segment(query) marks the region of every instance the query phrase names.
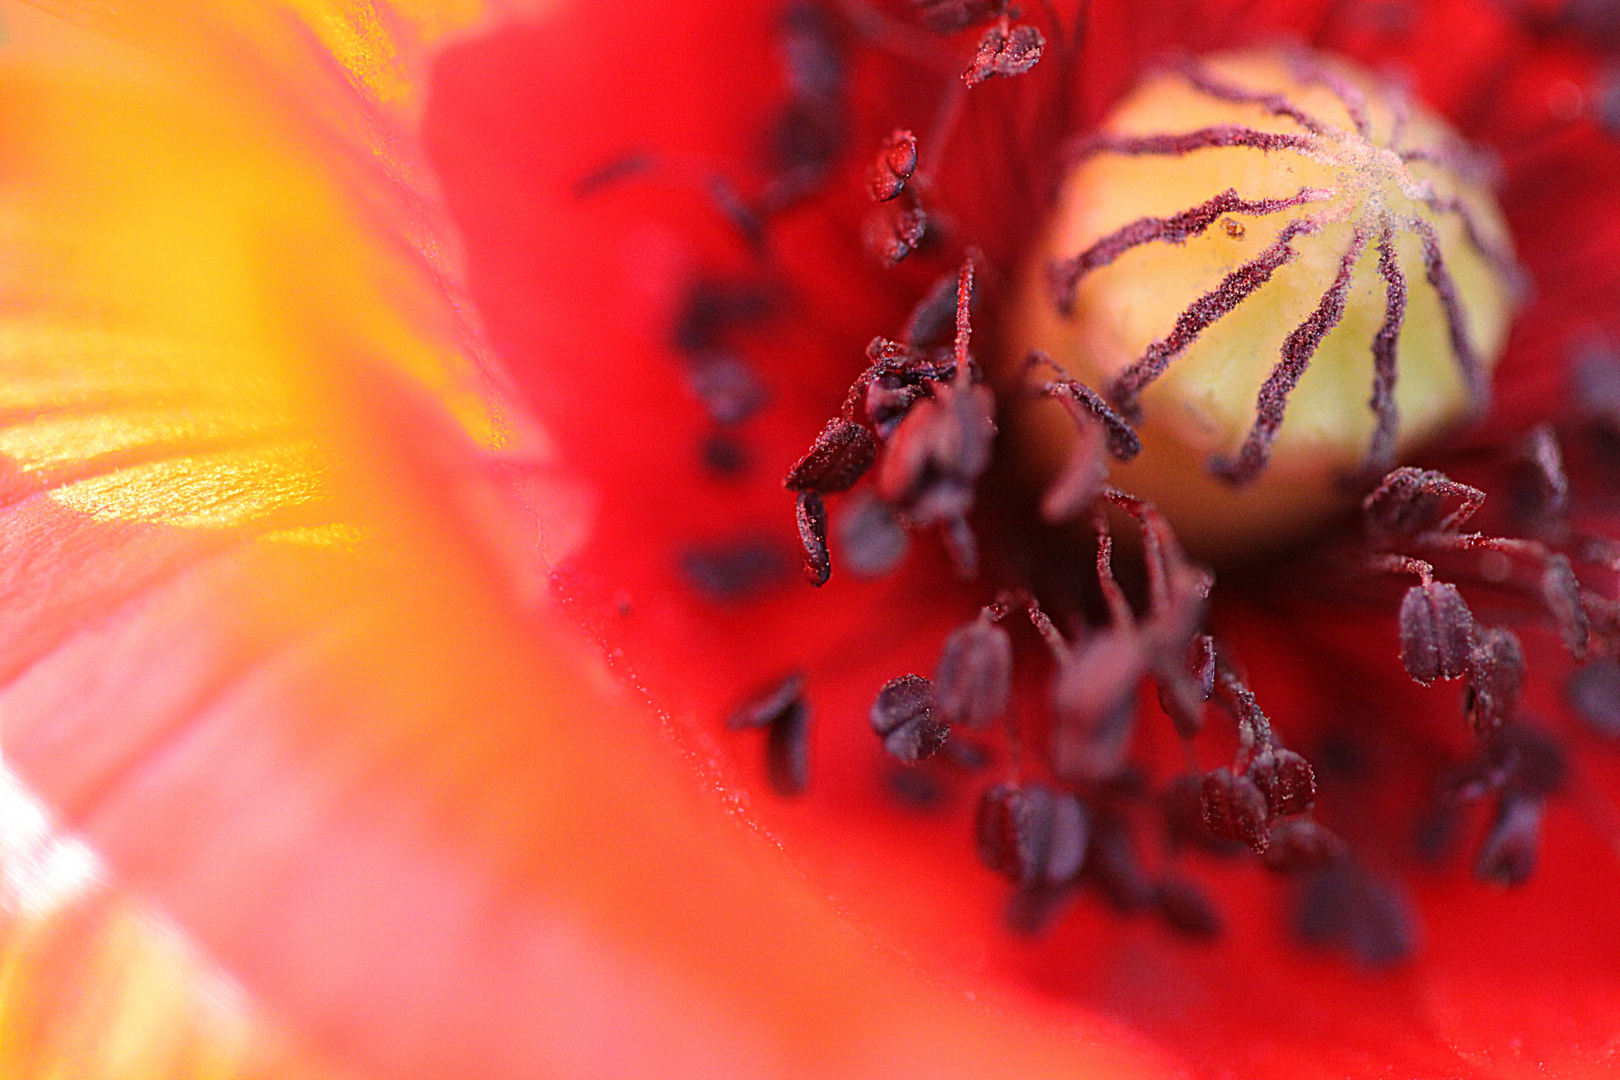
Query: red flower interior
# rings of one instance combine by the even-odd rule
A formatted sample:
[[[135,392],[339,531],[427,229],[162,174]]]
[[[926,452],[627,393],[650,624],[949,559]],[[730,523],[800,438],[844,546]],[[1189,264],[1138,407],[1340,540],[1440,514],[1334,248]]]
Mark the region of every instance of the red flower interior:
[[[1177,870],[1211,889],[1226,926],[1214,943],[1186,942],[1150,919],[1117,917],[1089,895],[1033,940],[1002,928],[1007,886],[972,857],[972,812],[979,790],[1012,768],[999,745],[987,774],[931,765],[927,808],[897,798],[865,715],[878,686],[899,673],[931,671],[943,638],[990,597],[955,579],[934,536],[918,536],[902,570],[874,583],[840,572],[819,592],[799,581],[791,499],[780,480],[841,400],[871,336],[893,334],[951,256],[925,253],[885,273],[860,248],[861,180],[870,152],[893,127],[925,130],[952,75],[929,66],[956,46],[925,35],[903,4],[882,8],[879,40],[863,40],[847,20],[879,18],[853,2],[835,19],[852,50],[848,147],[820,194],[769,219],[764,255],[752,250],[705,186],[712,173],[751,193],[771,179],[764,136],[785,95],[774,4],[659,6],[614,0],[499,29],[448,51],[437,66],[424,134],[468,250],[473,294],[493,342],[594,503],[587,538],[559,567],[557,590],[670,721],[697,777],[712,785],[857,921],[954,984],[1028,987],[1063,1007],[1104,1013],[1183,1055],[1198,1076],[1354,1077],[1583,1075],[1611,1064],[1620,1035],[1620,874],[1611,793],[1620,792],[1620,761],[1597,737],[1570,734],[1578,780],[1550,809],[1538,871],[1526,887],[1498,892],[1472,881],[1462,859],[1434,869],[1415,866],[1413,809],[1441,763],[1466,752],[1456,687],[1417,688],[1400,669],[1391,594],[1324,601],[1296,565],[1234,575],[1217,586],[1213,623],[1246,663],[1261,701],[1291,743],[1318,755],[1322,814],[1375,868],[1406,879],[1424,928],[1418,959],[1378,973],[1299,946],[1290,930],[1293,888],[1252,864],[1184,856]],[[1002,273],[1014,272],[1037,223],[1058,137],[1093,122],[1149,63],[1171,51],[1202,52],[1289,37],[1413,76],[1418,94],[1504,158],[1503,200],[1524,262],[1539,286],[1499,373],[1494,425],[1421,464],[1488,478],[1497,504],[1508,498],[1489,447],[1562,410],[1568,356],[1582,337],[1616,329],[1620,157],[1589,96],[1605,64],[1598,45],[1547,10],[1474,0],[1365,4],[1267,2],[1089,4],[1084,52],[1071,69],[1057,49],[1031,74],[975,88],[940,182],[955,227]],[[743,424],[716,425],[689,387],[679,333],[700,288],[758,306],[719,335],[762,379],[769,403]],[[771,794],[757,734],[723,732],[727,712],[789,671],[804,672],[814,718],[811,791],[793,801]],[[1569,665],[1550,633],[1527,632],[1531,713],[1573,733],[1556,676]],[[1146,705],[1140,756],[1172,766],[1182,749],[1167,721]],[[1205,768],[1231,749],[1205,737]],[[612,161],[622,174],[596,185],[585,180]],[[974,329],[994,339],[994,303]]]

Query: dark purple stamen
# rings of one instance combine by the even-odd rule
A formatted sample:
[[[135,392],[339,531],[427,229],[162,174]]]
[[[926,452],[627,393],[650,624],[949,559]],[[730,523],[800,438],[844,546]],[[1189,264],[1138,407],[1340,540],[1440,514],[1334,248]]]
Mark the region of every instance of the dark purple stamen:
[[[1544,523],[1563,515],[1568,506],[1569,496],[1569,479],[1565,469],[1561,447],[1552,426],[1544,423],[1532,429],[1526,440],[1523,457],[1530,470],[1534,491],[1527,493],[1529,497],[1523,509],[1526,515],[1534,519],[1536,523]]]
[[[774,790],[785,798],[798,795],[807,788],[809,779],[808,758],[809,706],[804,696],[803,677],[796,673],[787,676],[738,707],[728,718],[727,726],[734,730],[767,728],[766,756],[767,772]]]
[[[927,231],[928,217],[913,189],[907,186],[899,197],[874,207],[868,214],[863,229],[863,241],[867,251],[887,267],[893,267],[909,256],[922,242]]]
[[[880,578],[895,570],[905,558],[910,548],[910,537],[887,503],[863,492],[845,506],[837,518],[834,527],[838,539],[841,561],[850,573],[862,578]]]
[[[913,4],[918,10],[925,25],[938,34],[952,34],[1000,16],[1006,8],[1005,0],[913,0]]]
[[[1593,661],[1570,676],[1565,688],[1565,696],[1576,713],[1589,729],[1610,739],[1620,739],[1620,662],[1605,658]]]
[[[802,703],[796,708],[788,711],[769,726],[766,741],[767,774],[774,790],[783,797],[793,797],[801,794],[809,787],[809,735],[810,713],[808,706]]]
[[[791,469],[784,481],[784,486],[793,491],[812,491],[825,494],[846,491],[856,483],[871,467],[876,459],[877,447],[872,435],[861,425],[845,419],[834,419],[825,426],[806,455]]]
[[[967,87],[973,87],[993,77],[1010,77],[1028,73],[1042,57],[1046,41],[1038,28],[1028,24],[1022,24],[1009,28],[994,25],[983,34],[971,64],[962,76]]]
[[[916,136],[910,130],[896,129],[886,137],[875,160],[868,170],[868,190],[875,201],[889,201],[899,196],[917,169],[918,151]]]
[[[1485,501],[1485,493],[1478,489],[1452,480],[1443,473],[1403,466],[1389,472],[1377,488],[1363,499],[1362,510],[1369,527],[1376,533],[1392,537],[1413,537],[1430,532],[1447,533],[1454,531],[1473,516]],[[1460,503],[1450,514],[1442,518],[1441,511],[1450,499]]]
[[[1393,882],[1374,876],[1349,857],[1334,860],[1311,876],[1302,894],[1296,925],[1301,937],[1308,943],[1320,946],[1340,946],[1368,968],[1385,969],[1408,959],[1418,948],[1418,925],[1410,900]]]
[[[788,675],[742,704],[731,713],[727,721],[727,727],[732,730],[744,730],[767,726],[803,704],[803,676],[797,673]]]
[[[1307,759],[1292,751],[1278,747],[1270,747],[1257,754],[1251,759],[1246,775],[1265,796],[1269,811],[1274,816],[1304,814],[1314,803],[1317,787],[1314,771]]]
[[[932,756],[943,746],[948,736],[949,728],[939,715],[933,685],[929,679],[909,673],[892,680],[881,689],[870,710],[869,719],[874,732],[880,736],[887,751],[901,761],[912,762]]]
[[[1581,590],[1570,560],[1565,554],[1555,554],[1546,562],[1540,581],[1540,590],[1545,606],[1554,619],[1566,648],[1579,660],[1584,659],[1590,642],[1590,627],[1580,594]]]
[[[1269,827],[1270,843],[1262,857],[1263,864],[1270,870],[1285,873],[1325,866],[1345,856],[1347,849],[1343,841],[1333,833],[1309,817],[1296,817],[1273,821]]]
[[[827,511],[821,495],[813,491],[803,491],[798,495],[796,513],[797,526],[804,553],[804,574],[810,584],[819,588],[830,579],[831,565],[827,544]]]
[[[1465,714],[1473,730],[1482,735],[1500,728],[1514,714],[1522,691],[1524,660],[1518,636],[1511,630],[1503,627],[1479,628],[1476,644],[1469,660],[1465,704]]]
[[[1474,873],[1482,880],[1506,887],[1522,885],[1530,878],[1535,866],[1545,805],[1541,798],[1506,794],[1500,802],[1495,820],[1476,859]]]
[[[1415,681],[1427,685],[1439,679],[1455,679],[1466,675],[1474,644],[1474,621],[1466,603],[1455,586],[1449,583],[1430,581],[1410,588],[1403,598],[1399,616],[1401,658],[1408,673]]]
[[[1249,777],[1236,775],[1224,767],[1205,774],[1201,787],[1203,820],[1211,833],[1218,838],[1241,842],[1258,852],[1264,852],[1270,841],[1268,825],[1269,815],[1266,797]]]
[[[1056,791],[1038,783],[1019,786],[1003,784],[987,790],[980,800],[976,817],[977,846],[981,863],[1025,889],[1065,885],[1079,874],[1085,859],[1090,831],[1089,815],[1074,794]]]
[[[940,713],[946,722],[982,730],[1005,712],[1009,695],[1012,664],[1012,645],[1008,632],[985,616],[956,629],[946,640],[934,677],[935,690]]]

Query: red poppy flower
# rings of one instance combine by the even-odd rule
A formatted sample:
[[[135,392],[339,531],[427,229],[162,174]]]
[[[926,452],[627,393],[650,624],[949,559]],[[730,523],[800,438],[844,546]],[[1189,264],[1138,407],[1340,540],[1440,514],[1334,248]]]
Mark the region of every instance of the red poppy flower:
[[[959,580],[934,534],[918,534],[905,566],[872,582],[838,571],[820,592],[796,583],[793,507],[779,480],[838,407],[873,335],[890,335],[968,243],[1010,276],[1036,244],[1061,137],[1087,129],[1159,57],[1293,40],[1411,74],[1417,95],[1503,157],[1503,205],[1536,291],[1501,362],[1493,426],[1420,458],[1510,504],[1520,439],[1545,420],[1585,433],[1567,448],[1581,530],[1610,537],[1601,436],[1574,422],[1568,357],[1614,330],[1615,150],[1602,124],[1609,28],[1591,4],[1091,4],[1079,63],[1065,64],[1073,20],[1039,15],[1050,50],[1032,70],[973,87],[937,182],[950,240],[885,272],[863,248],[863,171],[890,130],[927,125],[974,42],[924,30],[911,9],[849,4],[788,20],[778,4],[649,5],[623,0],[514,14],[458,4],[194,5],[177,0],[134,13],[66,3],[88,35],[21,15],[5,77],[4,196],[18,251],[7,324],[6,484],[1,712],[8,763],[139,901],[152,904],[314,1055],[373,1076],[1508,1076],[1597,1074],[1613,1064],[1620,1011],[1612,754],[1567,708],[1557,628],[1538,611],[1522,618],[1526,709],[1556,733],[1572,778],[1549,803],[1534,876],[1511,891],[1485,888],[1460,863],[1425,869],[1408,853],[1435,777],[1469,758],[1460,689],[1419,689],[1401,669],[1394,596],[1313,578],[1342,533],[1220,579],[1213,622],[1284,736],[1318,762],[1321,817],[1357,851],[1355,888],[1394,930],[1324,955],[1288,929],[1298,890],[1250,862],[1175,855],[1180,880],[1200,883],[1225,924],[1215,941],[1187,941],[1157,919],[1111,912],[1090,888],[1041,936],[1005,929],[1006,885],[972,855],[974,799],[1013,765],[995,742],[990,771],[904,771],[900,799],[864,716],[887,679],[933,668],[944,639],[992,597]],[[50,1005],[118,966],[79,946],[133,920],[120,892],[34,957],[43,1000],[25,1066],[120,1051]],[[734,707],[797,670],[813,711],[807,794],[777,796],[755,733],[722,730]],[[314,1069],[272,1036],[225,1031],[192,989],[168,998],[198,1039],[129,1041],[150,1074],[202,1068],[198,1041],[249,1073]],[[987,579],[1031,550],[999,495],[980,490]],[[1182,747],[1157,714],[1136,733],[1141,760],[1163,763]],[[140,955],[177,984],[198,975],[136,930]],[[993,339],[1006,282],[989,278],[977,332]],[[845,80],[813,55],[826,28]],[[777,756],[775,787],[795,788],[797,762]],[[1015,701],[1042,692],[1020,660]]]

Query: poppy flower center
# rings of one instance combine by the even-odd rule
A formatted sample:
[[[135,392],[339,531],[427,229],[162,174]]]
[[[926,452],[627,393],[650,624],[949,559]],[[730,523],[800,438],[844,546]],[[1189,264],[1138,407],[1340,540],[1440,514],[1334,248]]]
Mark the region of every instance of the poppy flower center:
[[[1206,58],[1151,77],[1116,107],[1099,131],[1077,144],[1055,213],[1025,273],[1003,378],[1019,375],[1030,349],[1039,350],[1101,396],[1140,435],[1141,452],[1111,466],[1114,482],[1161,507],[1191,550],[1214,560],[1255,555],[1306,535],[1409,452],[1479,414],[1511,318],[1517,274],[1505,225],[1488,186],[1490,166],[1437,117],[1347,63],[1315,54],[1251,52]],[[1023,456],[1044,480],[1078,466],[1074,397],[1060,393],[1025,405],[1015,424]]]

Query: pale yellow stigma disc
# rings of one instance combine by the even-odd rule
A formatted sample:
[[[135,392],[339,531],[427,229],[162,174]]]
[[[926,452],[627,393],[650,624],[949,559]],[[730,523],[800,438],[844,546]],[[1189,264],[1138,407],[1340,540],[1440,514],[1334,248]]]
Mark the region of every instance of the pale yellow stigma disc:
[[[1161,506],[1191,549],[1210,559],[1240,559],[1278,549],[1312,532],[1354,502],[1349,480],[1371,467],[1388,467],[1481,414],[1483,391],[1505,341],[1515,290],[1510,238],[1489,187],[1488,166],[1439,119],[1358,67],[1316,54],[1268,52],[1217,56],[1152,76],[1119,104],[1100,132],[1081,145],[1037,254],[1026,269],[1002,365],[1003,384],[1032,383],[1020,364],[1029,348],[1040,348],[1096,392],[1129,405],[1133,370],[1140,380],[1147,357],[1171,351],[1160,375],[1142,382],[1137,426],[1144,448],[1135,462],[1111,467],[1114,483]],[[1238,460],[1257,420],[1257,400],[1295,331],[1334,306],[1330,293],[1343,268],[1349,272],[1341,310],[1288,395],[1281,426],[1260,453],[1266,464],[1241,485],[1215,475],[1211,462]],[[1061,470],[1075,437],[1075,421],[1055,401],[1026,399],[1013,407],[1018,448],[1044,483]],[[1176,332],[1209,296],[1265,259],[1296,222],[1289,256],[1257,287],[1190,336]],[[1392,319],[1391,277],[1404,281],[1404,314],[1394,335],[1394,411],[1386,409],[1381,454],[1373,398],[1375,340]],[[1155,232],[1148,219],[1182,222],[1229,191],[1243,205],[1188,235],[1122,242]],[[1061,279],[1089,251],[1096,260],[1066,290]],[[1389,236],[1383,267],[1378,241]]]

